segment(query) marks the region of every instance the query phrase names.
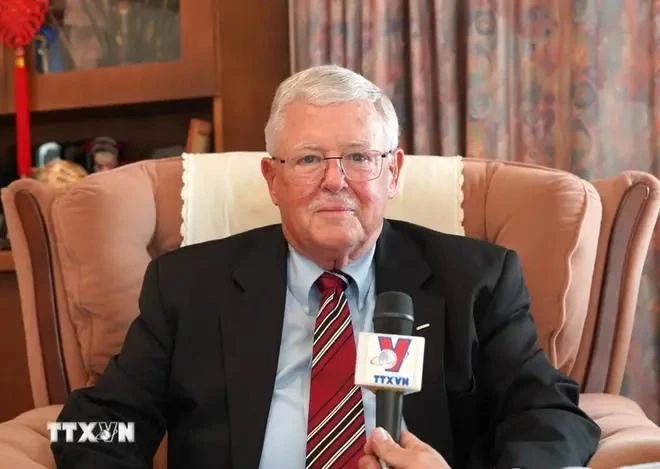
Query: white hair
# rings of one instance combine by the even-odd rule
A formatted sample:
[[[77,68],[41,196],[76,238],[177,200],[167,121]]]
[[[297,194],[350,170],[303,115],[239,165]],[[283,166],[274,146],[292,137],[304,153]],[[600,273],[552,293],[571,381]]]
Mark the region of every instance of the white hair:
[[[395,109],[391,101],[379,87],[361,75],[345,68],[335,65],[322,65],[309,68],[292,75],[280,84],[273,100],[270,114],[265,130],[266,149],[271,155],[275,155],[275,145],[277,134],[282,129],[282,110],[293,101],[299,99],[314,105],[323,106],[347,101],[364,100],[372,103],[383,120],[384,134],[386,138],[387,150],[397,148],[399,140],[399,124]]]

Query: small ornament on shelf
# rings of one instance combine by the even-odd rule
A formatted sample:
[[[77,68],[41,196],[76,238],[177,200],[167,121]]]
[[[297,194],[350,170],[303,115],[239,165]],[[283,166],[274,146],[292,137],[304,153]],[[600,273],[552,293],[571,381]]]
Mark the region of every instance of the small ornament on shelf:
[[[69,161],[58,159],[50,162],[44,167],[40,169],[35,175],[38,180],[58,189],[63,189],[88,175],[87,171],[81,166],[75,163]]]
[[[113,169],[119,165],[120,147],[117,141],[110,137],[101,136],[95,138],[89,142],[89,147],[87,151],[87,168],[92,172],[98,172],[107,171]]]

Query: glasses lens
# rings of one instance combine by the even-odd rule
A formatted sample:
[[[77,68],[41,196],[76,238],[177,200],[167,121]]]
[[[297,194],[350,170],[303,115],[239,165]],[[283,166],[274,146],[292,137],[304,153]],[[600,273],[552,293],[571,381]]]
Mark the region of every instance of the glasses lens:
[[[320,177],[324,173],[326,164],[322,155],[308,154],[288,160],[285,166],[293,179],[299,182],[305,182],[312,181]]]
[[[380,173],[382,165],[382,158],[380,152],[370,151],[365,151],[361,152],[355,152],[343,156],[342,161],[344,172],[347,178],[356,181],[367,181],[378,177]]]

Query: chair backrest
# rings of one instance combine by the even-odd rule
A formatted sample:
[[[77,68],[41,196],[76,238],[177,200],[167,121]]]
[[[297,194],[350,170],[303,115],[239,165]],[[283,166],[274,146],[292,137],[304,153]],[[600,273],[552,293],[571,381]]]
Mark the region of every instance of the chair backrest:
[[[137,314],[137,299],[145,267],[152,257],[177,248],[181,242],[181,158],[142,161],[107,173],[90,176],[65,191],[56,191],[34,180],[16,181],[2,192],[19,282],[34,406],[63,402],[69,390],[93,383],[120,347],[128,326]],[[532,310],[539,332],[539,342],[554,365],[581,382],[584,390],[618,392],[626,356],[642,266],[660,205],[660,182],[649,174],[632,172],[592,184],[566,172],[517,163],[464,159],[464,226],[466,236],[484,239],[518,251],[532,298]],[[254,172],[246,171],[244,177],[260,178],[257,157],[245,157],[245,165],[254,165]],[[416,211],[434,210],[433,200],[405,215],[414,222]],[[416,158],[414,164],[433,166],[438,158]],[[244,181],[230,180],[239,189]],[[237,198],[235,210],[240,211],[241,198]],[[259,219],[253,220],[254,227],[263,224]],[[412,185],[405,190],[422,190]]]

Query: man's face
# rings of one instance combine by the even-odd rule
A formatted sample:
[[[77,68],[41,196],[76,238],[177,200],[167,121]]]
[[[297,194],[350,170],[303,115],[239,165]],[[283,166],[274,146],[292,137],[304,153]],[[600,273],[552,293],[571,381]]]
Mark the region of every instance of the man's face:
[[[326,173],[319,179],[302,181],[291,178],[290,166],[268,159],[262,161],[262,170],[267,181],[272,200],[280,209],[284,233],[294,248],[309,256],[333,254],[340,256],[349,256],[375,241],[381,230],[386,202],[395,195],[403,152],[398,149],[382,160],[382,170],[378,178],[360,182],[349,180],[342,174],[338,160],[329,160],[322,163]],[[275,157],[287,160],[307,155],[339,156],[348,152],[375,150],[384,153],[395,149],[385,147],[386,143],[382,119],[372,104],[366,101],[353,101],[324,106],[317,106],[298,100],[286,105],[282,114],[282,126],[277,136]]]

